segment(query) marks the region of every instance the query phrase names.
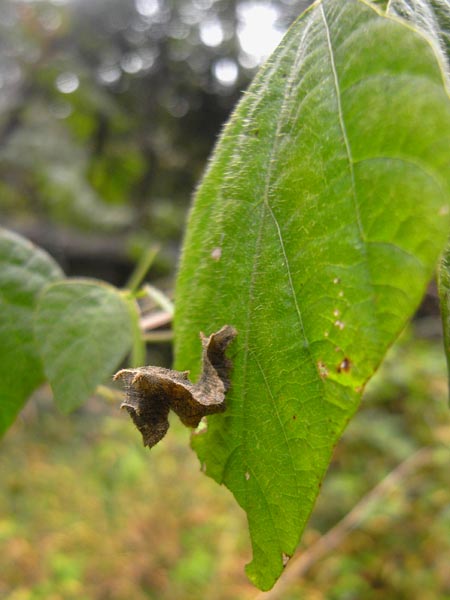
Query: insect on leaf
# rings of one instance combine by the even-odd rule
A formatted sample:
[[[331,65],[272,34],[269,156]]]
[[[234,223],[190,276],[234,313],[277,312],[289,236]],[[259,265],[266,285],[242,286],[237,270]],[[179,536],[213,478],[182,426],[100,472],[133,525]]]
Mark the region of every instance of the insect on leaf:
[[[189,381],[187,371],[181,372],[159,367],[150,366],[133,369],[124,369],[115,374],[115,380],[122,380],[126,386],[127,398],[121,405],[126,409],[143,437],[144,446],[152,447],[164,437],[169,427],[168,415],[171,408],[187,427],[197,427],[203,416],[225,411],[225,395],[230,386],[229,375],[231,362],[225,355],[226,349],[236,335],[236,331],[230,326],[224,326],[221,330],[208,337],[201,334],[202,348],[202,373],[198,383],[194,384]]]

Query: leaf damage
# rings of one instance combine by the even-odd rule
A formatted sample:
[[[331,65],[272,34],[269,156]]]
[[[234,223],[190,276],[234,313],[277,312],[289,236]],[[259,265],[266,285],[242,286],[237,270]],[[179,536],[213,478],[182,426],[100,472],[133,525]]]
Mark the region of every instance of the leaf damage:
[[[169,427],[168,415],[171,409],[177,414],[184,425],[195,428],[204,416],[225,411],[225,395],[230,386],[229,376],[232,365],[231,361],[224,353],[237,334],[233,327],[225,325],[217,332],[207,337],[200,332],[202,346],[202,371],[199,381],[194,384],[188,379],[189,371],[178,371],[160,367],[148,366],[131,369],[122,369],[114,376],[114,380],[121,380],[124,384],[127,396],[120,408],[126,409],[143,438],[144,446],[153,447],[164,437]]]

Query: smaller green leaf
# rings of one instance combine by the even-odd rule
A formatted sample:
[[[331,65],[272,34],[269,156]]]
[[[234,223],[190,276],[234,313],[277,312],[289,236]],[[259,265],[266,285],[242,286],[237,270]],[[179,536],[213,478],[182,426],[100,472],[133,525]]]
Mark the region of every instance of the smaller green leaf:
[[[48,283],[63,277],[62,271],[49,255],[22,237],[0,227],[0,436],[9,428],[29,396],[44,380],[43,370],[35,345],[33,336],[32,317],[39,293]]]
[[[44,365],[45,373],[52,387],[56,404],[63,412],[69,412],[84,403],[94,392],[97,386],[110,376],[129,351],[133,342],[134,325],[137,319],[137,309],[134,303],[114,287],[99,281],[89,280],[70,280],[48,286],[42,295],[37,308],[35,322],[35,334]]]

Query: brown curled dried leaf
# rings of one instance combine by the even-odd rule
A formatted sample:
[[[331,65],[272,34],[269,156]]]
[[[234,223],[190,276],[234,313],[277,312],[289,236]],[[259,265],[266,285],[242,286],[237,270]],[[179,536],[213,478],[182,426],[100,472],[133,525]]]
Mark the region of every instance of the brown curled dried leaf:
[[[174,411],[186,426],[196,427],[203,416],[224,411],[226,407],[225,402],[225,395],[230,386],[229,374],[232,366],[230,359],[226,357],[225,351],[237,334],[233,327],[226,325],[217,332],[207,337],[201,333],[202,353],[202,371],[198,382],[194,384],[188,379],[189,371],[182,372],[159,367],[148,366],[131,369],[124,369],[115,374],[114,379],[123,381],[127,395],[121,407],[126,409],[143,437],[144,446],[152,447],[164,437],[169,427],[168,417],[170,409]]]

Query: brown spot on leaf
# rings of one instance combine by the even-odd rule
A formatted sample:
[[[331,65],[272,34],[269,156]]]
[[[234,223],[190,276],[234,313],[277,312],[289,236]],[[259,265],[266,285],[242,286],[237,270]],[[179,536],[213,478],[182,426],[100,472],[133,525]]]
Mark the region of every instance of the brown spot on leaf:
[[[320,360],[319,360],[317,364],[318,371],[321,378],[324,379],[327,377],[328,377],[328,369],[324,362]]]
[[[200,333],[203,350],[202,355],[202,372],[198,383],[194,384],[188,379],[188,371],[183,372],[151,366],[120,370],[113,379],[124,381],[127,396],[121,406],[127,410],[136,426],[142,435],[145,446],[152,447],[164,437],[169,427],[168,416],[171,408],[186,426],[197,427],[201,419],[206,415],[225,411],[225,394],[230,386],[229,374],[232,362],[225,356],[225,350],[238,333],[233,327],[226,325],[219,331],[207,337]]]
[[[291,557],[291,556],[283,552],[282,555],[283,568],[284,567],[285,567],[289,561]]]
[[[222,249],[219,247],[217,247],[213,249],[211,253],[211,258],[216,261],[219,261],[221,257],[222,253]]]
[[[344,372],[347,373],[351,370],[352,364],[349,358],[345,357],[338,366],[337,368],[337,372],[340,373]]]
[[[250,474],[251,473],[247,472],[245,474],[245,479],[248,481],[250,478]]]
[[[294,414],[292,417],[293,420],[296,420],[297,418],[296,414],[295,416]]]

